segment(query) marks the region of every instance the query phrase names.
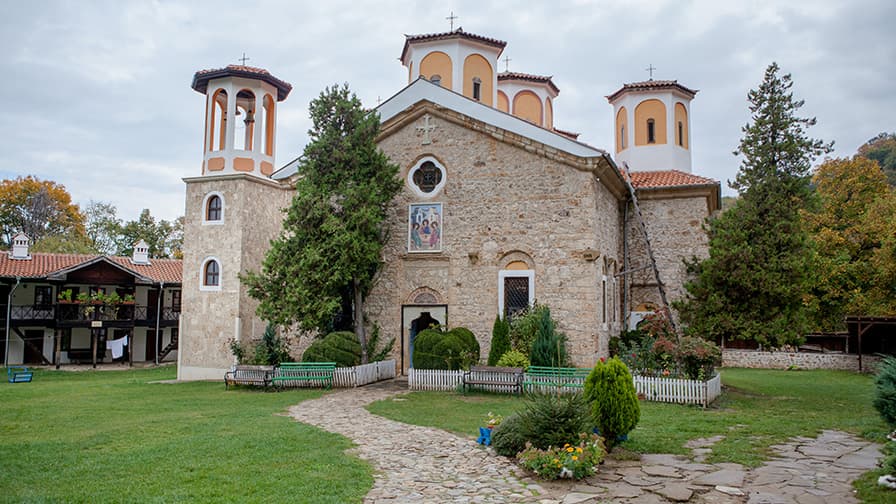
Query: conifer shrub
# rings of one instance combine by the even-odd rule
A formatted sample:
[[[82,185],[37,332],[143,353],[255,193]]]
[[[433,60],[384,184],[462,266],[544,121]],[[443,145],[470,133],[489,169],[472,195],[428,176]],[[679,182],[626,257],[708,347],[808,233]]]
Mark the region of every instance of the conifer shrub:
[[[532,345],[530,356],[531,365],[536,366],[563,367],[568,361],[565,346],[566,336],[556,331],[556,327],[549,310],[546,306],[542,306],[538,312],[537,326],[535,339]]]
[[[514,457],[525,448],[527,440],[521,428],[522,426],[520,414],[516,413],[507,417],[498,425],[492,430],[492,446],[495,450],[497,454],[508,457]]]
[[[262,338],[255,347],[252,363],[258,365],[277,365],[282,362],[291,362],[292,358],[289,353],[286,343],[277,333],[274,325],[268,323]]]
[[[329,334],[324,337],[313,342],[304,353],[302,358],[303,362],[336,362],[338,367],[350,367],[360,364],[361,346],[356,336],[353,332],[343,331],[337,331]]]
[[[496,366],[507,367],[522,368],[525,372],[530,365],[529,359],[522,353],[516,350],[509,350],[504,353],[498,361]]]
[[[590,406],[591,415],[601,434],[605,438],[608,448],[612,448],[619,436],[625,435],[636,426],[640,418],[640,408],[632,377],[628,369],[622,361],[614,357],[605,362],[599,361],[587,378],[584,387],[584,393],[585,399]]]
[[[580,433],[585,433],[591,431],[591,420],[588,413],[588,407],[581,394],[565,394],[561,395],[533,395],[527,401],[524,408],[520,413],[520,434],[536,448],[543,449],[578,443]]]
[[[879,363],[877,375],[875,381],[875,396],[873,400],[873,405],[878,411],[886,423],[892,428],[896,428],[896,358],[892,357],[887,357]]]
[[[446,332],[442,332],[434,329],[428,329],[420,332],[415,339],[413,357],[414,367],[420,369],[465,369],[479,361],[479,344],[472,332],[465,328],[459,327]]]
[[[493,366],[497,365],[502,356],[511,349],[509,336],[510,330],[509,324],[499,316],[496,316],[493,326],[491,344],[488,359],[488,365]]]

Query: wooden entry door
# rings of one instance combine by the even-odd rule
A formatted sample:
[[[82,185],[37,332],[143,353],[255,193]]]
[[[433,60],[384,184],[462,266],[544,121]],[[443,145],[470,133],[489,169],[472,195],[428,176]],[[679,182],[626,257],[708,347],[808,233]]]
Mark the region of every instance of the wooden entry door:
[[[406,375],[408,370],[412,365],[413,340],[419,332],[429,327],[430,324],[443,325],[447,325],[447,305],[404,305],[402,308],[402,323],[401,342],[402,348],[401,363],[402,373]]]
[[[43,364],[44,338],[44,330],[26,330],[24,333],[24,338],[25,342],[24,347],[23,364]]]

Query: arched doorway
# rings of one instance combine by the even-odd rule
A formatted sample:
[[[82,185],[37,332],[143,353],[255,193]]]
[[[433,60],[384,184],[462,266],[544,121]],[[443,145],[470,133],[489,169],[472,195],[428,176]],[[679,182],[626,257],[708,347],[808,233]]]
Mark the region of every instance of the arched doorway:
[[[441,295],[435,290],[425,287],[421,287],[412,292],[406,299],[406,303],[402,305],[401,358],[401,368],[403,374],[407,374],[409,368],[413,366],[412,357],[414,340],[419,332],[434,325],[447,325],[447,305],[443,303]]]

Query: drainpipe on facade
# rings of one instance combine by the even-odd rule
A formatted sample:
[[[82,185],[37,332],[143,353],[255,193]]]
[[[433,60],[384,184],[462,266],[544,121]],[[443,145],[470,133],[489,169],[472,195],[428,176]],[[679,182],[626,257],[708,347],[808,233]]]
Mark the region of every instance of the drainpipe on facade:
[[[159,331],[160,327],[161,305],[162,300],[164,293],[164,282],[160,282],[159,296],[157,298],[157,312],[155,332],[155,349],[156,347],[155,356],[155,364],[159,366],[159,355],[160,351],[159,347],[160,343],[160,336]]]
[[[7,311],[6,316],[5,330],[4,337],[5,335],[4,367],[9,368],[9,355],[10,323],[12,303],[12,296],[20,283],[21,277],[17,276],[15,285],[13,286],[8,295]]]

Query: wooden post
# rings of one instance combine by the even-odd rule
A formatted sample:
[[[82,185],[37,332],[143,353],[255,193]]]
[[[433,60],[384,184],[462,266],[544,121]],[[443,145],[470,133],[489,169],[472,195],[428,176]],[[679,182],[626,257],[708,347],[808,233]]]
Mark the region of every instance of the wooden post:
[[[55,367],[58,371],[60,369],[61,357],[61,330],[57,328],[54,332],[55,336],[54,341],[54,359]]]
[[[97,329],[91,329],[92,343],[92,364],[94,369],[96,368],[97,360]]]
[[[861,373],[863,368],[862,355],[862,334],[863,332],[862,323],[859,319],[857,328],[858,340],[858,360],[859,372]]]
[[[127,340],[129,363],[129,367],[133,367],[133,337],[134,327],[129,332],[127,336]]]

